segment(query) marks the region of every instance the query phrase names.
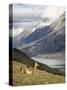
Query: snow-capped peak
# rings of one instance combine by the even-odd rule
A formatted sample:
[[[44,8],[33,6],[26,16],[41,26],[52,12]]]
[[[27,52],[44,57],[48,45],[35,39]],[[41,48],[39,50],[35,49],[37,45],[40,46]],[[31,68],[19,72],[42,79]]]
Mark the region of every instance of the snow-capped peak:
[[[39,22],[37,26],[36,24],[36,26],[32,28],[32,32],[34,32],[36,30],[40,28],[42,28],[46,26],[50,25],[50,22],[44,23],[46,22],[40,22],[40,24]]]

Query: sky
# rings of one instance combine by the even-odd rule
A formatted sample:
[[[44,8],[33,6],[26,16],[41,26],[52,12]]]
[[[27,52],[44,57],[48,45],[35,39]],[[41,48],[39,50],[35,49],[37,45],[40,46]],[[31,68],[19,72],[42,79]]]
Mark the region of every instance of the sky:
[[[43,18],[48,18],[52,21],[56,20],[57,18],[58,17],[63,13],[65,8],[61,6],[50,6],[38,5],[24,4],[13,4],[13,15],[14,19],[13,17],[14,21],[22,22],[24,20],[41,20]]]
[[[65,11],[65,7],[59,6],[54,6],[40,5],[25,4],[13,4],[13,36],[15,36],[19,34],[25,30],[23,29],[26,29],[32,26],[32,24],[33,26],[35,22],[39,22],[44,20],[46,22],[49,24],[53,22],[61,15],[63,15],[61,14]],[[10,10],[10,17],[11,15],[11,8]],[[32,23],[33,21],[33,25]]]

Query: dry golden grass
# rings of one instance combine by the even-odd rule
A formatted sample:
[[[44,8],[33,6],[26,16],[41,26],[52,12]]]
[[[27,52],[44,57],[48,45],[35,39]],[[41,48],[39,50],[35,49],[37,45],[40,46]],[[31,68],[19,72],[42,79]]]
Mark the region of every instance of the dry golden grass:
[[[15,61],[13,61],[13,86],[17,86],[28,85],[34,85],[47,84],[51,84],[60,83],[64,83],[65,81],[65,77],[61,75],[57,75],[50,73],[49,73],[45,71],[38,70],[32,74],[28,75],[26,74],[22,74],[24,73],[20,72],[20,68],[22,65],[22,64]]]

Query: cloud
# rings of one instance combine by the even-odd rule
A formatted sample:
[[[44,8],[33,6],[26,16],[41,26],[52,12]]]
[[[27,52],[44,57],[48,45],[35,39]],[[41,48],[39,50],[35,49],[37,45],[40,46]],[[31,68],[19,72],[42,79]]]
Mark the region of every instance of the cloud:
[[[13,27],[12,31],[13,29],[12,33],[13,37],[17,36],[18,35],[25,30],[20,28],[14,29]]]
[[[39,20],[40,18],[40,20],[44,18],[47,18],[52,21],[56,20],[64,11],[65,8],[61,6],[49,6],[41,5],[37,5],[23,4],[14,4],[13,7],[13,20],[17,22],[21,22],[25,20],[29,20],[27,21],[32,20]]]
[[[25,4],[13,4],[13,29],[14,27],[13,32],[13,37],[17,36],[18,35],[22,32],[23,32],[25,28],[32,26],[33,24],[32,25],[33,22],[32,23],[28,22],[30,23],[26,22],[28,23],[24,22],[26,23],[22,22],[26,20],[27,21],[32,20],[30,21],[37,21],[37,23],[39,19],[40,20],[46,21],[46,24],[49,25],[50,24],[58,18],[65,10],[65,8],[60,6],[51,6],[37,5],[31,5],[27,4],[29,5]],[[12,12],[11,13],[12,10],[10,5],[10,17]],[[36,28],[33,28],[33,32],[35,29]]]
[[[52,21],[56,20],[60,15],[64,12],[65,8],[60,6],[48,6],[44,9],[46,10],[43,10],[42,18],[48,18]]]
[[[36,19],[40,19],[42,17],[40,17],[42,13],[42,11],[43,11],[41,6],[39,7],[40,6],[28,5],[23,5],[23,3],[20,7],[20,5],[13,5],[13,20],[16,21],[22,21],[24,18],[24,20],[28,19],[29,21],[29,19],[33,20]]]
[[[44,20],[43,21],[49,24],[56,20],[60,15],[64,12],[65,8],[61,6],[54,6],[40,5],[35,5],[29,4],[31,5],[27,4],[13,4],[13,24],[14,28],[17,27],[17,28],[20,27],[21,28],[22,27],[26,27],[26,23],[25,25],[21,24],[26,21],[28,25],[28,21],[35,22],[36,20],[36,22]]]

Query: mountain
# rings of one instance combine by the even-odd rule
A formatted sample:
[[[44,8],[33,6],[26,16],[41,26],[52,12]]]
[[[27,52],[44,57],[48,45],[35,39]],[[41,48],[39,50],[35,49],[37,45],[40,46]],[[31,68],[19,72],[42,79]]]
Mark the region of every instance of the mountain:
[[[29,22],[29,23],[32,23],[32,25],[27,27],[29,27],[23,30],[23,29],[14,29],[14,32],[16,31],[16,33],[13,34],[16,34],[16,33],[19,35],[14,35],[15,37],[13,37],[13,47],[17,48],[17,47],[19,47],[25,43],[29,42],[29,40],[32,41],[32,38],[34,38],[35,37],[35,40],[36,40],[36,37],[37,35],[40,37],[38,34],[41,32],[41,37],[43,33],[43,31],[45,32],[45,34],[51,31],[48,31],[46,32],[43,30],[43,27],[45,27],[45,29],[48,29],[49,27],[48,25],[49,25],[49,23],[44,23],[42,20],[41,22],[33,22],[33,23],[32,22]],[[17,30],[18,30],[18,33],[17,33]],[[37,31],[40,30],[40,32]],[[22,31],[21,34],[20,31]],[[32,36],[32,38],[30,38]],[[39,29],[42,29],[42,30]],[[38,36],[37,39],[38,39]],[[45,26],[46,26],[46,27]],[[43,30],[43,31],[42,31]],[[20,34],[19,33],[20,33]]]
[[[44,26],[46,27],[42,27],[35,30],[37,31],[35,31],[22,41],[25,43],[29,43],[37,40],[44,36],[45,36],[52,31],[52,27],[51,29],[50,26]]]
[[[36,30],[26,38],[22,41],[25,42],[19,47],[18,48],[22,51],[23,51],[28,55],[32,57],[32,56],[36,56],[42,54],[55,53],[60,52],[58,53],[63,52],[64,52],[65,48],[65,15],[64,14],[60,16],[56,21],[49,25],[41,28],[39,28]]]
[[[28,22],[32,24],[30,27],[30,25],[25,29],[20,28],[22,29],[20,30],[24,30],[22,32],[14,37],[13,38],[13,47],[17,48],[17,47],[21,46],[24,42],[23,42],[25,38],[26,38],[36,30],[37,27],[38,29],[39,25],[40,27],[39,22],[34,22],[36,23],[32,22],[34,23],[30,22]],[[14,30],[14,33],[16,31],[17,33],[17,30]],[[26,24],[28,23],[27,21]],[[23,23],[25,23],[24,21]]]

